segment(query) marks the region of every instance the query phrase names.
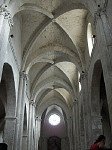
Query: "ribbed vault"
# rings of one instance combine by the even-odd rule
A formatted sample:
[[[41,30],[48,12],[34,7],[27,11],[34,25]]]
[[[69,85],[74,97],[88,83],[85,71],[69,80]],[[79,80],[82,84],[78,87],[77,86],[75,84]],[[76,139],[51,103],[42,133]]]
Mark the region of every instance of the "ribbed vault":
[[[61,106],[61,103],[65,105],[62,106],[66,106],[69,111],[72,106],[74,99],[77,99],[78,91],[78,72],[85,71],[86,67],[86,61],[85,52],[87,48],[86,36],[86,26],[87,26],[86,22],[87,16],[89,12],[86,8],[85,2],[83,2],[80,0],[72,0],[68,1],[64,0],[21,0],[19,4],[19,2],[17,2],[12,5],[16,8],[13,11],[13,17],[18,17],[19,16],[21,20],[22,38],[21,43],[22,43],[21,47],[22,51],[22,71],[24,71],[28,74],[29,80],[29,85],[30,97],[35,103],[37,105],[43,108],[43,104],[48,107],[48,105],[59,103]]]

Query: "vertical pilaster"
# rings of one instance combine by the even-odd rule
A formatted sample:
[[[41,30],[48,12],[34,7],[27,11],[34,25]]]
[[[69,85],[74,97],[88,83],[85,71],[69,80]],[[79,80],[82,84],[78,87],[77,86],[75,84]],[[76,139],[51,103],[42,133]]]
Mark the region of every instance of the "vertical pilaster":
[[[22,142],[23,128],[24,111],[25,99],[24,100],[25,92],[26,85],[27,75],[24,73],[26,72],[21,72],[20,75],[19,88],[18,92],[18,96],[17,111],[17,116],[16,114],[17,118],[16,132],[15,137],[15,143],[14,148],[15,146],[14,150],[21,150],[22,148]]]
[[[35,117],[35,150],[38,150],[38,117]]]
[[[73,130],[74,142],[73,141],[74,146],[74,150],[77,150],[77,135],[76,122],[76,118],[77,118],[76,114],[75,103],[73,101]]]
[[[73,150],[73,145],[74,147],[73,140],[73,118],[71,116],[69,120],[70,128],[70,150]]]
[[[81,93],[82,91],[82,98],[83,110],[84,116],[83,114],[84,118],[84,122],[85,136],[85,149],[87,149],[90,144],[91,138],[91,116],[90,103],[88,99],[88,86],[87,73],[85,72],[83,72],[80,77],[80,80],[82,88]]]
[[[40,135],[40,131],[41,119],[39,117],[35,117],[35,150],[38,150],[38,144]]]
[[[85,150],[86,141],[85,130],[84,117],[83,105],[81,103],[80,110],[80,118],[79,116],[80,122],[80,126],[79,124],[80,128],[80,142],[81,150]]]
[[[70,115],[68,119],[67,117],[67,124],[68,130],[67,128],[68,133],[68,137],[69,141],[68,139],[69,143],[69,149],[72,150],[73,150],[73,144],[74,146],[73,141],[74,141],[73,132],[73,119]]]
[[[80,150],[80,134],[79,129],[80,131],[79,126],[79,107],[78,109],[79,105],[78,107],[78,101],[76,100],[74,100],[73,105],[73,132],[74,136],[73,134],[74,138],[74,143],[73,141],[74,145],[74,150]]]
[[[35,122],[34,118],[35,114],[35,104],[32,99],[29,103],[29,122],[28,135],[28,150],[33,150],[34,145],[35,146],[34,142],[34,138],[32,137],[34,137],[33,133],[34,135],[34,124]]]
[[[23,135],[22,146],[23,144],[22,150],[27,150],[27,145],[28,135]]]

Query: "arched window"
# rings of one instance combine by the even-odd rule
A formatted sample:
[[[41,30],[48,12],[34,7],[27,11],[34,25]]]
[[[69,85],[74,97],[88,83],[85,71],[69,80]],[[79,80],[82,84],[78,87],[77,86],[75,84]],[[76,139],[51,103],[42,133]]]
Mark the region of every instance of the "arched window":
[[[87,37],[88,45],[89,53],[90,57],[93,49],[94,42],[94,38],[95,38],[92,32],[92,27],[91,23],[88,23],[87,30]]]
[[[80,77],[80,73],[78,71],[78,76],[79,88],[79,93],[81,90],[81,86]]]

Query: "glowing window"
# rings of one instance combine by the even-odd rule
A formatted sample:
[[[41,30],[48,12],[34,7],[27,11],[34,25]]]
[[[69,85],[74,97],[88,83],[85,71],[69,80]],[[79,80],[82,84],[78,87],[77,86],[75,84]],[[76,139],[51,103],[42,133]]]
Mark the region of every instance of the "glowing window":
[[[81,91],[81,87],[80,78],[80,73],[78,71],[78,75],[79,85],[79,93]]]
[[[88,46],[90,57],[93,49],[94,39],[92,33],[92,28],[91,23],[88,23],[87,32],[87,33]]]
[[[49,123],[54,126],[58,125],[60,122],[60,117],[56,114],[52,114],[49,118]]]

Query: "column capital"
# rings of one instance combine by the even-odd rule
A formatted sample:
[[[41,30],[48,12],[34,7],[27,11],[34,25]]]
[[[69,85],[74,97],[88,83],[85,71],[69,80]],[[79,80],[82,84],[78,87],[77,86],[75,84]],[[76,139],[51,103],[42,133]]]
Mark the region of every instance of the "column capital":
[[[35,116],[35,120],[41,122],[42,119],[37,116]]]
[[[18,74],[20,74],[20,78],[22,78],[26,80],[28,80],[28,74],[25,73],[25,71],[22,71]]]
[[[85,79],[87,78],[88,74],[87,72],[82,71],[82,74],[81,72],[79,81],[80,82]]]
[[[11,14],[7,8],[6,10],[6,8],[3,4],[0,8],[0,15],[1,13],[4,17],[4,19],[8,19],[8,21],[10,28],[12,28],[14,24],[13,22],[13,18],[12,18]]]
[[[74,105],[78,103],[78,100],[76,99],[74,99],[73,103]]]
[[[78,100],[74,100],[73,103],[73,104],[72,108],[75,109],[76,109],[76,108],[78,105]]]
[[[36,107],[36,105],[34,101],[35,100],[30,100],[29,103],[31,105],[35,107]]]

